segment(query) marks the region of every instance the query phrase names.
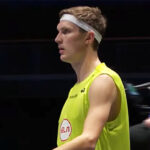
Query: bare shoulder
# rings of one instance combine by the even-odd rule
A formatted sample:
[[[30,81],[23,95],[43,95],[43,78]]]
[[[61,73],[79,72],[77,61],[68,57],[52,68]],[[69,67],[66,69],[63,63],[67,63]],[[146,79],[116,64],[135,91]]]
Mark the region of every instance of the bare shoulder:
[[[111,76],[110,78],[110,76],[106,74],[101,74],[103,75],[100,75],[97,77],[95,79],[92,83],[91,85],[91,89],[97,90],[95,89],[99,90],[100,88],[101,90],[105,90],[109,91],[109,89],[114,90],[112,89],[116,90],[116,86],[114,80],[113,80]]]
[[[108,119],[110,121],[116,118],[116,117],[119,113],[120,109],[120,102],[119,93],[115,83],[113,79],[108,75],[104,75],[106,74],[102,75],[101,75],[96,78],[91,85],[89,91],[89,95],[90,107],[94,108],[96,107],[100,107],[103,111],[108,110],[110,111]],[[101,108],[103,107],[104,109]]]
[[[105,101],[111,101],[113,102],[117,97],[117,88],[114,81],[113,80],[109,75],[105,74],[101,75],[100,75],[97,77],[95,79],[92,83],[89,90],[89,96],[90,100],[94,101],[92,100],[94,99],[96,100],[100,101],[98,100]]]

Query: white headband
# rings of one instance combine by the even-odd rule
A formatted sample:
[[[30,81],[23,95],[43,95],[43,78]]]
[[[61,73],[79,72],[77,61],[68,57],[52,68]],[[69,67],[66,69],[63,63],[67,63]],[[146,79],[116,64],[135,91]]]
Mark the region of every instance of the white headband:
[[[64,14],[60,19],[60,21],[64,20],[69,21],[75,24],[86,31],[93,31],[94,33],[95,38],[98,42],[99,44],[102,38],[101,34],[95,29],[93,27],[82,21],[77,19],[76,17],[70,14]]]

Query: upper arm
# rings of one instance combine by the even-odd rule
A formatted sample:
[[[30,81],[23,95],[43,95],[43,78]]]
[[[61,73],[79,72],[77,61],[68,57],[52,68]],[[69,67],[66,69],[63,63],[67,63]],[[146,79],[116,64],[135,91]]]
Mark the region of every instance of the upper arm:
[[[94,140],[97,140],[100,134],[105,123],[109,120],[110,115],[110,111],[112,114],[114,110],[112,108],[113,104],[115,104],[117,100],[118,94],[116,86],[113,80],[110,76],[106,75],[100,75],[94,80],[90,87],[89,92],[89,102],[90,104],[87,116],[84,124],[84,128],[83,133],[89,134],[89,136],[93,137]],[[116,109],[115,106],[114,108]],[[112,116],[114,117],[113,114]]]

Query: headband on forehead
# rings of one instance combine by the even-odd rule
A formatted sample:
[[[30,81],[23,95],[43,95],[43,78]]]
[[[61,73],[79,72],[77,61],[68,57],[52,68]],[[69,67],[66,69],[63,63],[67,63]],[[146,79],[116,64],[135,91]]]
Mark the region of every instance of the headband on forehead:
[[[94,33],[95,38],[98,42],[99,44],[102,38],[101,34],[95,29],[93,27],[82,21],[77,19],[76,17],[70,14],[64,14],[60,19],[60,21],[65,20],[65,21],[69,21],[75,24],[81,28],[86,31],[93,31]]]

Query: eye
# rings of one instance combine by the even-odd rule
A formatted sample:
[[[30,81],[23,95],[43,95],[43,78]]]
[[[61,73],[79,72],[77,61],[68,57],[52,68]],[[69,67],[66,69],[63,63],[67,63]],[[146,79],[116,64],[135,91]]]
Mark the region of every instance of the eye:
[[[70,33],[72,31],[68,29],[63,29],[62,32],[64,34]]]

